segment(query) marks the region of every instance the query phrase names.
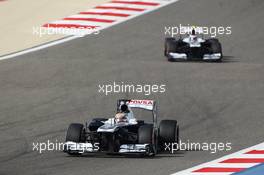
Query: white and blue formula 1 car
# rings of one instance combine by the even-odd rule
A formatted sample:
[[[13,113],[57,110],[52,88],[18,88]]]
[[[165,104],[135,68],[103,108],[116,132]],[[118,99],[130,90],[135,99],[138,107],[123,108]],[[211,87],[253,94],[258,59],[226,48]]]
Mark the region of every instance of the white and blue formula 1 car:
[[[89,123],[85,125],[77,123],[70,124],[66,137],[66,142],[64,146],[64,152],[65,152],[71,155],[77,155],[91,153],[105,153],[121,155],[135,154],[142,156],[153,156],[156,154],[165,150],[166,142],[171,143],[178,143],[179,139],[179,127],[176,120],[162,120],[158,126],[157,119],[157,109],[156,102],[152,100],[132,100],[122,99],[117,101],[117,113],[115,117],[107,119],[105,118],[95,118]],[[152,118],[150,123],[147,123],[143,120],[137,120],[134,116],[132,109],[142,109],[150,112]]]
[[[201,36],[201,33],[203,32],[199,32],[200,37],[196,34],[196,30],[191,28],[191,32],[187,30],[187,33],[191,33],[191,34],[183,38],[181,34],[179,39],[173,38],[174,37],[165,38],[165,43],[164,54],[168,59],[168,61],[188,61],[186,60],[193,61],[206,61],[221,62],[223,57],[221,44],[218,39],[214,38],[204,39],[202,34]]]

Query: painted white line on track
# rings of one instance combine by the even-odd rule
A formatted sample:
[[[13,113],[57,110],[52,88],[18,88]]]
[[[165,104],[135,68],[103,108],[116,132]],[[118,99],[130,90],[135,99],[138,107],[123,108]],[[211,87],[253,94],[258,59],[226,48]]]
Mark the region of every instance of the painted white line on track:
[[[87,26],[92,26],[101,25],[99,26],[110,25],[108,24],[107,24],[100,22],[87,21],[75,20],[69,21],[71,20],[58,20],[60,21],[55,21],[48,23],[51,24],[73,24]]]
[[[74,39],[78,38],[78,36],[71,36],[58,40],[54,41],[41,45],[27,49],[14,53],[6,55],[0,57],[0,60],[3,60],[12,58],[33,52],[46,48],[60,44],[70,41]]]

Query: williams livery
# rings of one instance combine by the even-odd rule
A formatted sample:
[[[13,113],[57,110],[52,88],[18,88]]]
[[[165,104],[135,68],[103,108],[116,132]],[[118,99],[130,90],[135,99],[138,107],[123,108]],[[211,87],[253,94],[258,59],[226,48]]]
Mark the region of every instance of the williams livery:
[[[218,39],[214,38],[204,39],[203,34],[202,36],[202,31],[197,32],[195,31],[199,29],[191,29],[187,28],[185,33],[190,33],[189,35],[184,37],[181,34],[179,39],[174,38],[170,37],[165,39],[164,55],[168,58],[168,61],[183,61],[187,60],[194,61],[210,61],[221,62],[223,57],[221,44]],[[197,35],[198,32],[200,36]]]
[[[105,119],[107,118],[95,118],[91,120],[91,122],[84,124],[74,123],[69,126],[66,137],[66,142],[63,151],[71,155],[77,155],[87,153],[97,153],[101,152],[106,153],[123,155],[130,154],[137,154],[143,156],[153,156],[158,153],[163,151],[166,142],[172,142],[177,143],[179,140],[179,127],[176,120],[162,120],[158,126],[157,117],[157,105],[155,101],[151,100],[132,100],[122,99],[117,101],[117,112],[113,118]],[[148,123],[143,120],[137,120],[137,116],[134,116],[133,110],[139,109],[149,111],[152,117],[151,122]]]

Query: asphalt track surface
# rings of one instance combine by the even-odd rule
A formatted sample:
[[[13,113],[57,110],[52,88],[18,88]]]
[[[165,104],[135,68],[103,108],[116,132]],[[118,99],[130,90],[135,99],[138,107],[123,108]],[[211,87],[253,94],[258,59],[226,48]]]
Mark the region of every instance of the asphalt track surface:
[[[0,149],[0,175],[26,174],[50,175],[57,174],[69,175],[76,174],[99,174],[103,175],[118,174],[134,175],[139,174],[153,175],[168,174],[211,160],[241,149],[263,142],[264,104],[264,82],[263,17],[264,0],[181,0],[172,5],[105,30],[99,35],[89,36],[12,59],[0,61],[0,136],[1,140]],[[187,151],[172,155],[160,155],[153,159],[100,157],[70,157],[60,152],[46,152],[42,154],[32,151],[32,142],[44,142],[48,139],[53,140],[64,141],[66,130],[70,122],[83,122],[95,116],[111,116],[115,111],[116,98],[149,98],[156,99],[159,104],[160,119],[165,118],[177,119],[180,125],[181,139],[196,142],[232,142],[232,151],[213,154],[205,151]],[[225,57],[223,63],[173,63],[167,62],[163,55],[164,26],[178,25],[185,24],[215,25],[232,26],[232,35],[220,37]],[[142,84],[167,83],[167,91],[163,94],[156,94],[146,97],[141,94],[115,94],[107,96],[98,93],[98,84],[104,84],[114,81],[122,81]]]

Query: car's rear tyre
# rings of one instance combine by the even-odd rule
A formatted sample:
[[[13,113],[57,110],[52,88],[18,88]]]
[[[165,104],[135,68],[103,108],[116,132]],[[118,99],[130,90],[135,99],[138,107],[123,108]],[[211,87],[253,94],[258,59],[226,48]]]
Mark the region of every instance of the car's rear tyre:
[[[90,122],[88,127],[91,132],[92,130],[92,132],[97,130],[100,126],[104,125],[104,123],[103,122],[109,119],[103,118],[94,118],[94,120],[93,118],[91,122]]]
[[[159,129],[159,144],[163,151],[164,151],[165,144],[174,143],[178,143],[179,141],[179,127],[176,120],[163,120],[160,122]]]
[[[76,123],[72,123],[72,125],[71,123],[67,131],[66,138],[66,142],[69,141],[76,142],[78,143],[82,141],[84,139],[82,138],[83,132],[83,128],[84,128],[83,124]]]

